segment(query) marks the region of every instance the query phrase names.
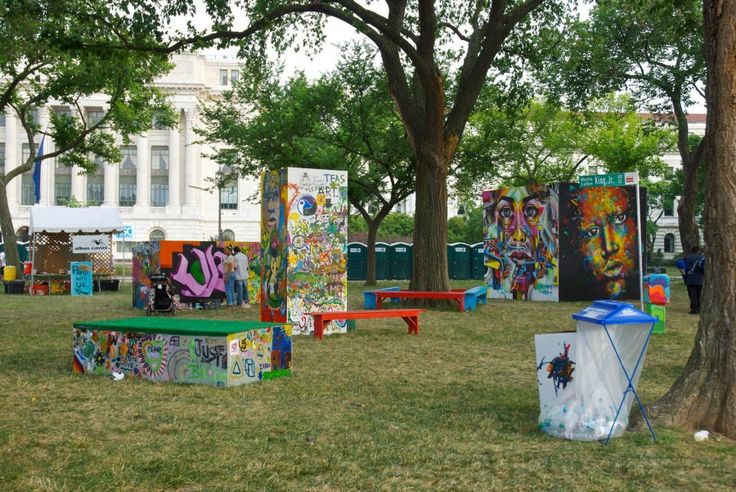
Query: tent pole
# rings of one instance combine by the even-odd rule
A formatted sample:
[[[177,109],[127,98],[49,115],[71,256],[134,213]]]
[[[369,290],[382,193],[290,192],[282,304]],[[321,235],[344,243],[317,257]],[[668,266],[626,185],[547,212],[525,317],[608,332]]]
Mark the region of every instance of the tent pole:
[[[32,296],[35,295],[34,287],[35,265],[35,232],[32,232],[31,235],[31,280],[29,289]]]

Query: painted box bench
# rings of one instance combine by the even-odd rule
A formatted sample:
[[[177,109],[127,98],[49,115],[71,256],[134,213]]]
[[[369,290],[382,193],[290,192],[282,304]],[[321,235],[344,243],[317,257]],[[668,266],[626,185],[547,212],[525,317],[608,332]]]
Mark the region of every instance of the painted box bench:
[[[147,317],[83,322],[74,323],[73,331],[73,372],[83,374],[112,375],[113,371],[128,376],[157,382],[166,381],[181,383],[206,384],[219,387],[229,387],[290,375],[292,365],[292,325],[271,322],[239,321]]]

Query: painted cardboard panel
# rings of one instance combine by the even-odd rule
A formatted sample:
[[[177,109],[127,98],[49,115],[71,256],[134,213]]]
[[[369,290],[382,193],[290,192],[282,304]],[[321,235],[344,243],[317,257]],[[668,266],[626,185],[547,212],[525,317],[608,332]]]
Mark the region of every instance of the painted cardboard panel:
[[[205,384],[220,387],[239,385],[289,375],[291,371],[291,332],[288,326],[276,326],[255,330],[246,331],[224,337],[214,337],[120,332],[105,330],[73,329],[73,371],[81,374],[112,375],[113,371],[123,373],[127,376],[158,382],[170,381],[180,383]],[[229,350],[234,342],[235,351]]]
[[[70,262],[71,282],[71,296],[91,296],[93,293],[93,266],[92,262]]]
[[[530,185],[521,187],[507,187],[483,193],[485,246],[484,251],[484,263],[486,267],[486,280],[489,286],[489,298],[558,301],[558,229],[559,201],[557,185]]]
[[[186,308],[212,300],[222,301],[225,297],[225,289],[223,263],[226,256],[224,247],[230,244],[239,246],[248,257],[250,265],[249,294],[250,302],[259,303],[259,292],[260,244],[243,242],[167,241],[133,243],[133,307],[144,308],[150,287],[149,274],[157,272],[167,273],[171,279],[175,302],[178,308]]]
[[[540,408],[543,412],[552,405],[564,394],[575,391],[576,352],[577,332],[567,332],[564,333],[535,334],[535,348],[537,368],[537,379],[539,394]]]
[[[651,274],[644,277],[644,294],[643,299],[644,303],[649,303],[661,306],[669,305],[670,299],[670,277],[666,274]]]
[[[608,299],[622,300],[627,299],[640,299],[639,245],[636,215],[637,211],[636,186],[579,188],[576,184],[563,184],[560,189],[560,300],[565,301]],[[647,203],[645,195],[641,203]],[[644,206],[641,214],[645,214]]]
[[[260,309],[260,321],[266,321],[287,322],[287,270],[288,266],[287,249],[287,230],[286,223],[287,217],[286,206],[288,193],[287,188],[287,175],[285,169],[264,172],[261,179],[261,244],[260,275],[261,282],[260,291],[261,304]]]
[[[316,169],[288,168],[288,184],[287,224],[289,243],[288,252],[287,296],[288,320],[293,326],[296,334],[309,334],[313,332],[313,319],[305,313],[313,311],[343,311],[347,309],[347,263],[346,259],[347,243],[347,172]],[[325,326],[325,334],[347,331],[344,323],[330,323]]]

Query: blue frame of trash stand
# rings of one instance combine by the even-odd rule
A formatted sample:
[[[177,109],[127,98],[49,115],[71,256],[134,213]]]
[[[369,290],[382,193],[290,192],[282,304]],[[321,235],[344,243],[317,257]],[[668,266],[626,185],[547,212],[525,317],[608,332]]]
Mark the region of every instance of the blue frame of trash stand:
[[[648,346],[656,320],[653,316],[643,313],[635,308],[632,304],[615,301],[594,301],[593,305],[572,315],[573,319],[599,325],[603,327],[621,367],[627,379],[628,383],[604,444],[608,443],[628,393],[632,393],[637,402],[641,413],[654,441],[656,442],[656,436],[647,416],[643,405],[632,383]],[[609,325],[642,324],[648,323],[651,325],[645,341],[631,375],[628,372],[608,329]]]

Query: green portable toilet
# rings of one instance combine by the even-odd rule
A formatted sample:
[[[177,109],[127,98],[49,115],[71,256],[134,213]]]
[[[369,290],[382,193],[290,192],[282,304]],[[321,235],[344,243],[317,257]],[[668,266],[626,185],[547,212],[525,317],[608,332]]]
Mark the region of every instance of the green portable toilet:
[[[470,274],[470,279],[483,280],[485,272],[484,259],[484,243],[480,243],[477,243],[470,246],[471,250],[470,261],[471,259]]]
[[[448,270],[449,278],[455,280],[466,280],[470,278],[470,258],[471,248],[467,243],[451,243],[447,246],[448,262]]]
[[[394,280],[407,280],[411,279],[412,265],[412,245],[404,242],[400,242],[394,243],[390,246],[390,278]]]
[[[348,243],[347,268],[348,280],[366,280],[367,276],[367,245],[358,242]]]
[[[17,242],[17,249],[20,262],[24,262],[29,261],[29,243],[27,242],[21,243],[23,242]],[[0,243],[0,251],[4,251],[5,247],[4,243]]]
[[[375,245],[375,259],[376,267],[375,265],[376,280],[386,280],[390,279],[390,247],[387,243],[381,242],[377,242]]]

